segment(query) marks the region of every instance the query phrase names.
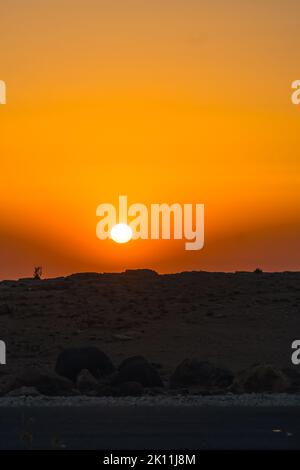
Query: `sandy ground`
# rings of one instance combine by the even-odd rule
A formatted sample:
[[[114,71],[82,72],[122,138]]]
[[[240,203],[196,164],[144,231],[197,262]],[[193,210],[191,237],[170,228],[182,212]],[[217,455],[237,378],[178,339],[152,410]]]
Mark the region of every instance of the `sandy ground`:
[[[38,281],[26,280],[0,282],[0,337],[7,344],[7,366],[1,366],[0,372],[14,373],[34,365],[54,367],[57,355],[63,349],[71,346],[96,345],[109,355],[116,365],[127,356],[141,354],[151,361],[160,364],[162,377],[167,378],[178,363],[187,357],[196,357],[202,360],[209,360],[228,367],[235,371],[257,362],[269,362],[280,367],[291,367],[291,342],[300,337],[300,273],[216,273],[196,272],[171,275],[155,275],[148,271],[123,274],[85,274],[56,279]]]

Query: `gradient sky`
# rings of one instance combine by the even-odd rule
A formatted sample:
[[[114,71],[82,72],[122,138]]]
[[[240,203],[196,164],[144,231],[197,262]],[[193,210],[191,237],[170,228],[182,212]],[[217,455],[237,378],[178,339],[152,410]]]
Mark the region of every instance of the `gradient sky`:
[[[299,130],[300,126],[300,107],[291,105],[291,82],[300,78],[299,52],[300,6],[299,0],[198,0],[26,0],[1,0],[0,79],[7,83],[7,106],[0,106],[0,211],[0,278],[13,278],[31,275],[34,265],[43,265],[46,277],[78,271],[118,271],[128,268],[147,267],[166,272],[196,269],[229,271],[254,269],[259,266],[266,270],[298,270],[300,266]],[[96,237],[96,206],[103,202],[117,203],[118,194],[128,194],[129,203],[138,202],[148,204],[160,202],[205,203],[205,248],[198,252],[186,252],[182,241],[137,241],[121,246],[111,241],[101,242]]]

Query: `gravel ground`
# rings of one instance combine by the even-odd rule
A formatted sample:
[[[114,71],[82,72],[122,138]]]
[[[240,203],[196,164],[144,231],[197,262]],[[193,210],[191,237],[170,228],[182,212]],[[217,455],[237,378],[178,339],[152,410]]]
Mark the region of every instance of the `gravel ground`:
[[[140,355],[159,366],[159,372],[163,380],[168,382],[176,367],[186,358],[198,358],[230,369],[235,373],[251,366],[255,363],[268,363],[279,369],[291,368],[292,342],[295,338],[295,332],[300,331],[299,298],[300,272],[280,273],[221,273],[189,272],[170,275],[157,275],[143,271],[124,274],[77,274],[59,279],[7,281],[0,282],[0,326],[1,338],[7,343],[7,359],[6,372],[10,375],[20,375],[35,367],[44,370],[53,370],[59,353],[65,348],[87,346],[97,347],[106,353],[116,366],[129,357]]]
[[[0,400],[0,407],[17,407],[21,406],[36,407],[55,407],[59,406],[66,407],[75,407],[104,406],[151,406],[200,406],[212,406],[229,407],[233,406],[246,407],[265,407],[300,406],[300,395],[288,394],[245,394],[241,395],[227,394],[226,395],[208,396],[188,396],[168,397],[164,396],[146,397],[117,397],[88,397],[84,396],[68,397],[48,397],[44,396],[36,397],[25,396],[15,397],[2,397]]]

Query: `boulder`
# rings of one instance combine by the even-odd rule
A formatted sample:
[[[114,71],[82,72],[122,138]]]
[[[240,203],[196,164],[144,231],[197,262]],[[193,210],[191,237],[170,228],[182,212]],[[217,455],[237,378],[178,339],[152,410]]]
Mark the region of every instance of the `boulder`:
[[[7,396],[12,397],[19,397],[24,396],[28,397],[29,396],[33,397],[40,396],[40,394],[38,390],[34,387],[28,387],[25,386],[18,388],[10,391],[10,392],[7,393]]]
[[[79,373],[84,369],[87,369],[94,377],[99,378],[99,377],[111,374],[115,369],[109,357],[103,352],[96,347],[83,347],[81,348],[68,348],[61,352],[58,356],[55,369],[58,374],[67,378],[75,382]]]
[[[73,395],[73,386],[72,382],[50,371],[41,370],[33,368],[28,370],[25,372],[12,378],[11,378],[8,391],[19,389],[22,387],[34,387],[40,393],[44,395],[53,396],[66,396]]]
[[[279,369],[269,364],[256,364],[238,373],[232,386],[232,391],[236,393],[251,393],[272,392],[276,393],[285,392],[290,388],[291,384],[290,379]]]
[[[177,366],[170,379],[170,384],[171,388],[192,387],[209,391],[225,390],[233,383],[233,374],[229,369],[218,367],[210,362],[200,361],[194,358],[192,359],[186,359]]]
[[[101,384],[98,389],[97,392],[97,396],[104,397],[108,397],[108,396],[112,397],[119,396],[120,393],[119,388],[108,384]]]
[[[144,390],[142,385],[138,382],[132,382],[134,381],[129,382],[125,382],[119,385],[119,396],[130,396],[135,397],[140,396],[142,395]]]
[[[98,382],[92,374],[87,369],[83,369],[79,374],[77,377],[76,384],[78,390],[83,394],[97,391],[99,384]]]
[[[134,356],[124,360],[119,367],[118,371],[113,380],[113,385],[118,385],[122,384],[126,382],[136,382],[140,384],[144,387],[162,387],[163,385],[162,381],[158,372],[144,357],[140,356]]]

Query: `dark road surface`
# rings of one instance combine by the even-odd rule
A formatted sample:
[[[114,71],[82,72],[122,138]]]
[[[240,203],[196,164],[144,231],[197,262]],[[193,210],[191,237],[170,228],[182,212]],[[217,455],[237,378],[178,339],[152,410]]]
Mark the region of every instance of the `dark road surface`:
[[[266,407],[177,407],[167,406],[159,407],[135,406],[93,407],[0,408],[0,449],[55,449],[59,448],[76,449],[199,449],[300,449],[300,408],[292,407],[282,407],[278,408]]]

